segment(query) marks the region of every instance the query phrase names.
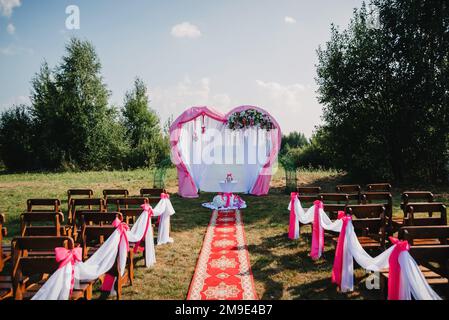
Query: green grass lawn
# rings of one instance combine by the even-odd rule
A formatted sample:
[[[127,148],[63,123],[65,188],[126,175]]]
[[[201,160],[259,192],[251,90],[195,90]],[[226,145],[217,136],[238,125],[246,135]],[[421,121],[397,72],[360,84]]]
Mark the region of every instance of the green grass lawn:
[[[379,292],[365,289],[364,283],[360,282],[352,294],[339,294],[330,281],[334,251],[335,250],[328,240],[323,260],[315,262],[308,257],[310,246],[310,226],[303,227],[301,239],[293,242],[287,238],[289,213],[286,209],[290,198],[283,191],[284,180],[280,169],[273,178],[271,194],[263,197],[243,196],[249,206],[243,213],[252,269],[259,297],[265,299],[379,299]],[[139,258],[136,267],[136,279],[132,287],[126,287],[124,291],[124,299],[185,299],[210,217],[210,211],[200,206],[202,202],[211,201],[213,194],[202,193],[198,199],[182,199],[176,195],[177,183],[175,169],[168,172],[168,189],[176,214],[172,217],[171,234],[176,243],[156,247],[157,264],[153,268],[147,269],[143,267],[143,260]],[[67,210],[67,188],[92,188],[96,196],[101,196],[104,188],[127,188],[131,195],[137,195],[141,187],[152,187],[152,173],[148,170],[127,171],[72,173],[60,173],[0,174],[0,211],[7,215],[8,239],[17,234],[19,227],[18,217],[25,210],[27,198],[60,198],[65,214]],[[333,171],[301,171],[297,173],[300,185],[321,185],[324,191],[333,191],[337,183],[348,182],[343,174]],[[394,215],[401,214],[399,207],[401,190],[394,189]],[[436,190],[437,198],[447,202],[449,198],[448,189]],[[363,270],[356,270],[357,279],[363,279]]]

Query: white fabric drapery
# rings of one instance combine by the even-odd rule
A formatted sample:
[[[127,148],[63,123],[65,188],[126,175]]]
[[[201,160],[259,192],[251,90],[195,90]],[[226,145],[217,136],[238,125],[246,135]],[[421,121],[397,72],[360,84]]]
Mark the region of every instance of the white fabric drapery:
[[[199,190],[210,192],[218,192],[222,191],[218,182],[226,178],[227,173],[232,173],[237,184],[233,187],[233,192],[244,193],[250,193],[263,167],[266,163],[272,149],[272,145],[270,133],[260,128],[250,127],[243,130],[230,130],[223,122],[204,116],[205,132],[202,128],[203,124],[202,115],[194,120],[183,124],[178,144],[182,160]]]
[[[349,292],[353,290],[353,261],[355,260],[360,266],[366,270],[377,272],[389,268],[389,258],[394,249],[394,245],[376,257],[371,257],[363,248],[359,242],[351,220],[346,227],[346,232],[344,241],[343,260],[341,283],[341,292]],[[412,297],[418,300],[441,300],[437,293],[430,287],[415,261],[407,250],[399,254],[399,263],[401,267],[401,283],[400,300],[411,300]],[[305,212],[302,207],[299,199],[297,196],[294,201],[294,208],[298,221],[304,224],[312,224],[314,219],[315,204]],[[319,221],[322,228],[329,231],[341,232],[343,225],[343,221],[339,219],[332,222],[322,208],[319,212],[320,217]],[[291,201],[288,206],[289,211],[291,208]]]
[[[126,263],[128,253],[126,241],[121,241],[121,233],[116,229],[111,235],[89,259],[84,262],[77,262],[73,267],[70,263],[59,269],[49,278],[37,293],[33,296],[33,300],[69,300],[72,269],[74,267],[75,289],[80,281],[90,281],[98,278],[109,271],[115,263],[118,253],[119,255],[119,265],[122,277],[125,271]],[[145,210],[139,217],[131,229],[126,234],[129,242],[136,243],[140,241],[145,236],[145,250],[146,254],[145,258],[147,267],[151,266],[156,262],[154,244],[153,232],[151,223],[149,223],[148,232],[145,234],[146,224],[150,216]],[[153,216],[169,217],[162,219],[159,227],[164,233],[164,238],[169,235],[169,218],[175,212],[169,199],[163,197],[153,210]]]

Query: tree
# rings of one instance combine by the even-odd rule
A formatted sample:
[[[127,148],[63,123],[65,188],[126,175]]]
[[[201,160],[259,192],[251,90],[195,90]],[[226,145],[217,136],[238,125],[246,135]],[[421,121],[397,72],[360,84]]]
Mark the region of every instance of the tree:
[[[34,124],[32,119],[26,106],[21,105],[4,112],[0,117],[0,149],[1,159],[6,167],[10,170],[16,171],[27,170],[34,167],[36,165],[32,147]]]
[[[122,112],[123,116],[123,121],[130,147],[130,153],[128,159],[128,164],[132,167],[153,166],[166,158],[168,154],[168,145],[166,139],[163,138],[161,131],[159,119],[157,115],[149,106],[149,102],[146,85],[141,79],[136,78],[133,89],[126,93]]]
[[[72,38],[66,47],[66,54],[62,59],[61,63],[52,73],[45,62],[33,80],[32,103],[32,112],[37,122],[37,136],[42,143],[38,153],[42,160],[40,166],[51,169],[68,166],[83,169],[97,169],[108,168],[119,163],[126,149],[123,134],[117,120],[117,111],[108,106],[109,93],[101,77],[101,64],[92,44],[87,41]]]
[[[290,148],[300,148],[308,144],[309,143],[307,139],[303,133],[298,132],[294,131],[295,132],[291,132],[287,135],[283,135],[282,137],[281,144],[281,154],[285,154]]]
[[[447,178],[449,155],[449,106],[448,102],[449,88],[449,19],[449,4],[444,1],[400,1],[374,0],[371,4],[378,12],[380,25],[375,29],[368,23],[372,16],[365,5],[355,12],[348,29],[340,31],[332,25],[330,42],[318,50],[317,81],[319,88],[319,100],[324,106],[325,129],[332,144],[328,145],[334,155],[334,164],[358,177],[371,180],[378,179],[391,179],[401,182],[442,182],[442,178]]]

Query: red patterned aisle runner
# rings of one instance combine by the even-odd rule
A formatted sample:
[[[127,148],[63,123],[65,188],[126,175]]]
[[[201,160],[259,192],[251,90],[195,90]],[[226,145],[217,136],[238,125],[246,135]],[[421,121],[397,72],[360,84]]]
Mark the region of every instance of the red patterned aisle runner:
[[[240,210],[226,212],[224,211],[213,211],[210,223],[209,223],[195,271],[188,293],[187,300],[256,300],[257,296],[254,285],[254,280],[251,270],[244,229]]]

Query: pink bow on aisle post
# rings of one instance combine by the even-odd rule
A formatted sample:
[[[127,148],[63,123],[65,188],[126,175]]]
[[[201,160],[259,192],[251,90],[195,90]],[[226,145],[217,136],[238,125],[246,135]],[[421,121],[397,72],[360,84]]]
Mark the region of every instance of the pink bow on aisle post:
[[[69,262],[72,266],[71,274],[70,295],[71,295],[73,291],[75,278],[75,271],[74,267],[77,262],[81,262],[82,260],[82,249],[79,247],[69,250],[65,248],[61,247],[56,247],[55,250],[56,261],[60,264],[59,265],[58,269],[65,267]]]
[[[289,239],[293,240],[297,238],[295,236],[296,232],[296,219],[295,206],[294,206],[296,198],[297,198],[298,194],[297,192],[293,192],[291,193],[290,210],[289,230],[289,231],[288,235]]]
[[[344,211],[338,211],[338,219],[341,219],[343,222],[342,228],[340,232],[335,253],[335,257],[332,272],[332,283],[336,284],[341,288],[342,275],[343,267],[344,246],[346,234],[346,230],[348,222],[352,220],[352,216],[346,215]]]
[[[141,208],[145,211],[143,212],[148,214],[147,222],[146,224],[144,233],[142,237],[135,247],[134,248],[134,253],[141,252],[143,252],[144,249],[143,248],[141,245],[145,238],[151,223],[151,219],[153,215],[153,211],[151,206],[147,203],[144,204],[143,205],[142,203]]]
[[[401,276],[401,267],[399,263],[399,258],[400,254],[404,251],[409,251],[410,247],[407,241],[401,241],[395,238],[391,237],[389,238],[391,242],[395,247],[392,252],[389,258],[389,266],[388,289],[388,300],[400,300]]]
[[[129,250],[129,243],[127,235],[127,233],[129,230],[129,226],[125,223],[120,220],[120,219],[117,218],[113,221],[112,226],[115,227],[119,232],[120,234],[119,249],[122,242],[123,241],[125,241],[126,247],[126,252],[130,251]],[[112,289],[114,284],[115,278],[115,277],[107,273],[105,276],[102,286],[100,290],[103,291],[110,292]],[[118,253],[116,254],[119,254],[119,250]]]
[[[320,209],[323,209],[323,202],[316,200],[314,203],[314,217],[312,229],[312,244],[311,251],[310,255],[313,260],[316,260],[320,258],[324,248],[324,231],[321,225],[320,220]]]

